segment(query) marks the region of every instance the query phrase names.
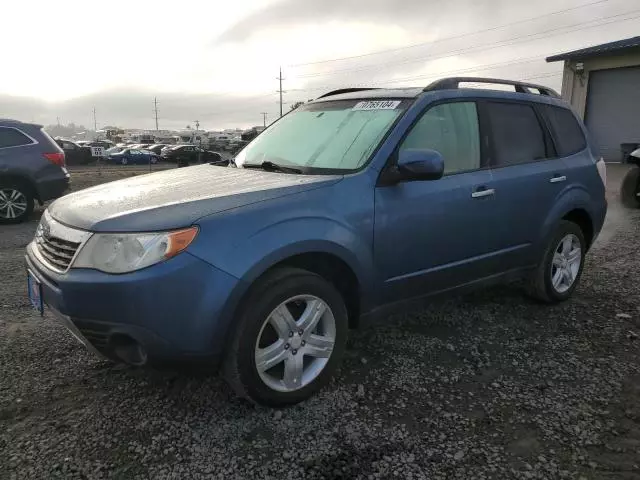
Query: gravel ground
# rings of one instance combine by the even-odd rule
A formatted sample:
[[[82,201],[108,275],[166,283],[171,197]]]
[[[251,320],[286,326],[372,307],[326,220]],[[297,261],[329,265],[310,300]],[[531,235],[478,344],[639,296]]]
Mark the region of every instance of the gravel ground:
[[[581,284],[572,300],[556,307],[540,306],[525,299],[516,287],[504,287],[432,304],[428,309],[392,317],[352,332],[342,372],[329,387],[305,404],[281,411],[253,407],[235,398],[220,379],[174,372],[156,372],[112,365],[94,358],[47,315],[41,321],[27,304],[22,255],[36,228],[36,219],[24,225],[3,228],[0,232],[0,454],[0,478],[229,479],[263,478],[284,479],[395,478],[410,479],[493,478],[640,479],[640,257],[637,251],[640,234],[640,211],[622,210],[616,199],[621,169],[610,168],[610,212],[605,230],[589,256]],[[97,176],[88,171],[74,173],[74,189],[123,175],[120,171]]]

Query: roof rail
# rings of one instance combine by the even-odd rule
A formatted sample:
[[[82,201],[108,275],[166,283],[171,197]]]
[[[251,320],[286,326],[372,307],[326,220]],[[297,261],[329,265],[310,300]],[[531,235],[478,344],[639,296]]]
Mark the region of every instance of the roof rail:
[[[334,90],[326,93],[318,97],[319,98],[317,99],[326,97],[345,93],[349,93],[361,91],[374,90],[379,88],[367,87],[363,87],[365,88],[346,88]]]
[[[533,93],[530,89],[538,90],[541,95],[559,98],[560,96],[556,91],[548,87],[540,85],[518,81],[500,79],[476,77],[451,77],[438,80],[425,87],[423,91],[430,91],[448,89],[458,89],[460,83],[464,82],[477,83],[494,84],[509,85],[513,86],[516,92],[521,93]]]

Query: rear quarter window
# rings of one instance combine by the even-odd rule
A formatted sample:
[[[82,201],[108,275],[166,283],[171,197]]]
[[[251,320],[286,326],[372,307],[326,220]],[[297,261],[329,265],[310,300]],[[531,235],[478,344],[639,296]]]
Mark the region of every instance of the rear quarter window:
[[[6,127],[0,127],[0,148],[6,148],[27,145],[34,143],[30,138],[16,128]]]
[[[572,155],[585,149],[587,145],[583,131],[573,113],[568,109],[556,106],[544,105],[542,109],[547,120],[554,139],[558,155],[562,157]]]

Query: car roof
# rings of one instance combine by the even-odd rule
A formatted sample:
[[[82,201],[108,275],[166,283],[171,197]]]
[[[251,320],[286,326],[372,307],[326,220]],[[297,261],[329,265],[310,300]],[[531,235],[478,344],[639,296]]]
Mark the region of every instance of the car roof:
[[[42,125],[36,123],[28,122],[23,122],[19,120],[6,118],[0,118],[0,125],[4,126],[15,127],[21,127],[19,126],[27,127],[31,127],[42,128]]]
[[[346,93],[324,94],[329,96],[322,96],[309,103],[339,100],[367,99],[388,98],[417,98],[422,92],[423,88],[417,87],[413,87],[411,88],[389,88],[353,89],[353,91],[347,91],[351,89],[343,89]]]
[[[397,99],[416,98],[431,94],[437,94],[443,92],[456,92],[454,96],[463,97],[509,98],[555,104],[566,106],[566,103],[561,100],[560,95],[552,89],[546,86],[519,81],[490,78],[474,77],[448,77],[436,81],[425,87],[395,88],[345,88],[331,91],[308,103],[315,103],[339,100],[347,100],[388,99],[393,98]],[[490,87],[482,88],[476,85],[507,85],[513,87],[514,91],[507,91]],[[474,88],[460,87],[460,83],[469,83],[476,84]],[[535,89],[539,93],[534,93]]]

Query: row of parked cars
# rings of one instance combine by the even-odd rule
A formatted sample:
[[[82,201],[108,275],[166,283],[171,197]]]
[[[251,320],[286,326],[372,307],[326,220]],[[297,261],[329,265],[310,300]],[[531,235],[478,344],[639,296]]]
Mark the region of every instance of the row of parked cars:
[[[99,140],[95,141],[85,141],[75,142],[71,140],[57,138],[55,141],[65,154],[67,165],[86,165],[93,160],[91,147],[104,147],[106,162],[125,165],[132,164],[154,164],[160,161],[164,161],[186,165],[196,163],[225,163],[221,154],[190,144],[181,144],[177,145],[140,143],[136,144],[119,144],[115,145],[111,142]]]
[[[144,144],[136,144],[132,145],[126,145],[116,146],[106,150],[106,157],[109,162],[126,165],[129,164],[154,164],[160,161],[165,161],[179,164],[180,166],[195,163],[207,163],[224,164],[229,163],[224,160],[221,154],[203,149],[197,146],[186,144],[175,145],[157,144],[150,145]]]

